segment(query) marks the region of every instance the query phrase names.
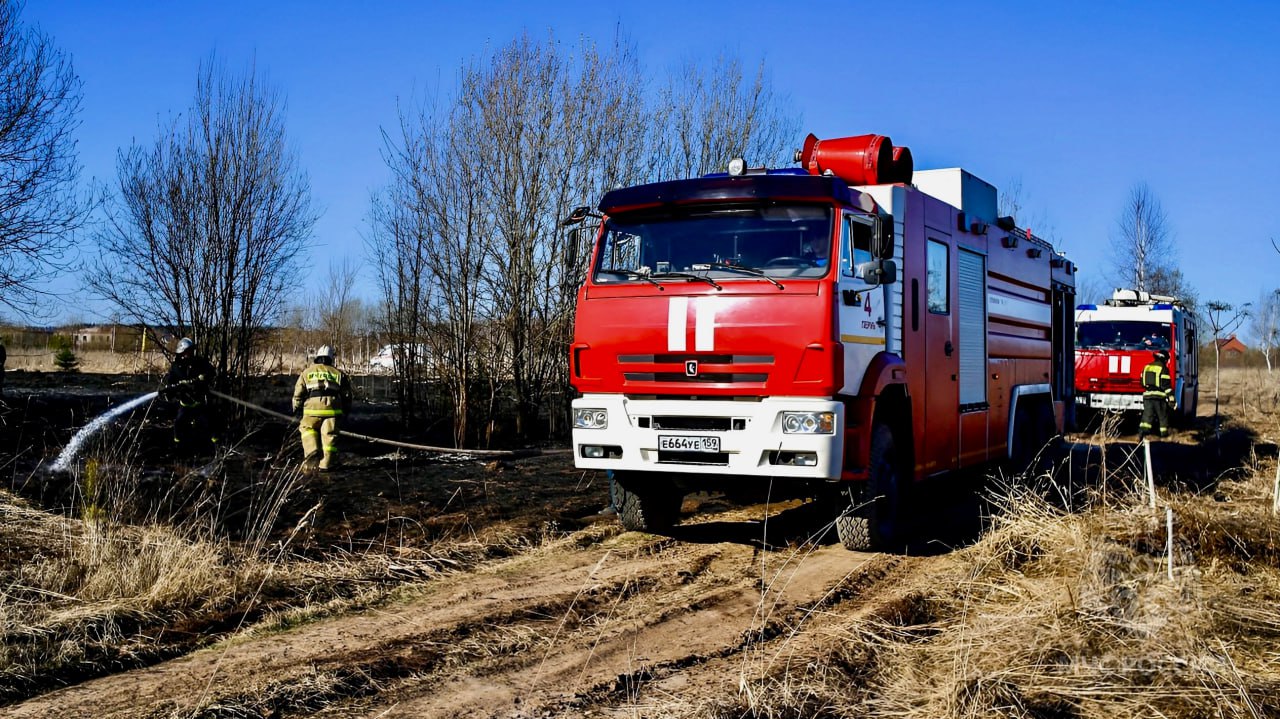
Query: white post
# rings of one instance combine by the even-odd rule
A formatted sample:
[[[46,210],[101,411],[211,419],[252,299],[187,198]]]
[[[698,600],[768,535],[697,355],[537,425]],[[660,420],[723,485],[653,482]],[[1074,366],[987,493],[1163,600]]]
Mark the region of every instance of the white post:
[[[1150,446],[1150,439],[1143,439],[1145,459],[1145,474],[1149,496],[1149,505],[1152,510],[1156,509],[1156,496]]]
[[[1280,460],[1277,464],[1275,479],[1273,485],[1273,502],[1272,509],[1273,515],[1280,514]]]
[[[1166,511],[1167,537],[1167,575],[1169,580],[1172,581],[1174,577],[1173,570],[1173,511],[1170,506]]]

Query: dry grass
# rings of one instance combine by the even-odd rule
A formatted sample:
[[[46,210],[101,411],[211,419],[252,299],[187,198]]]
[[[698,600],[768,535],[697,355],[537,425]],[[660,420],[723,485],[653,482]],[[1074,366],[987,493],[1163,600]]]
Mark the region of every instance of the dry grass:
[[[660,715],[731,717],[1070,717],[1091,718],[1142,717],[1275,716],[1280,714],[1280,656],[1275,649],[1280,633],[1280,572],[1276,560],[1276,520],[1260,504],[1228,508],[1206,506],[1212,499],[1176,502],[1175,580],[1167,580],[1165,559],[1150,550],[1164,545],[1164,530],[1140,499],[1067,516],[1033,494],[1009,497],[997,527],[977,545],[936,561],[930,574],[886,598],[877,612],[817,627],[827,635],[819,648],[785,662],[785,672],[743,678],[740,695],[694,706],[668,706]]]
[[[265,469],[238,497],[225,497],[214,466],[175,477],[145,473],[140,458],[133,456],[140,424],[124,429],[122,440],[96,450],[71,476],[75,499],[67,516],[41,511],[8,492],[0,491],[0,689],[0,700],[18,699],[59,684],[74,682],[115,668],[145,664],[191,650],[266,617],[316,605],[325,613],[373,601],[386,593],[386,583],[359,581],[384,568],[354,555],[321,564],[295,557],[291,546],[308,532],[310,512],[293,528],[278,526],[282,509],[301,483],[295,469]],[[224,514],[236,510],[246,518],[235,539],[227,535]]]
[[[1078,718],[1280,716],[1280,519],[1271,512],[1275,459],[1260,460],[1255,453],[1241,470],[1206,494],[1161,492],[1159,510],[1148,508],[1144,481],[1133,464],[1111,469],[1116,475],[1084,496],[1084,509],[1063,510],[1065,490],[1009,487],[998,498],[994,526],[976,545],[932,560],[914,581],[884,597],[875,611],[850,613],[812,628],[827,637],[804,655],[776,663],[785,669],[759,674],[743,673],[739,695],[694,705],[672,704],[658,715],[728,717],[961,717]],[[1165,507],[1174,510],[1173,580],[1167,574]]]
[[[1105,468],[1104,482],[1079,494],[1050,483],[1005,488],[995,499],[993,526],[976,545],[920,561],[906,580],[878,588],[884,595],[837,600],[808,617],[802,630],[817,639],[779,648],[763,636],[742,666],[737,693],[715,697],[673,697],[644,705],[642,715],[657,717],[946,717],[1093,718],[1280,716],[1280,518],[1272,514],[1276,412],[1253,399],[1270,391],[1270,379],[1243,371],[1231,377],[1224,414],[1244,418],[1259,447],[1208,493],[1174,492],[1161,483],[1159,511],[1149,509],[1139,466],[1129,461]],[[52,516],[0,491],[0,577],[0,701],[47,687],[49,675],[65,682],[191,649],[191,645],[160,645],[154,629],[193,634],[197,643],[234,633],[272,631],[385,599],[405,583],[474,567],[487,557],[527,553],[584,539],[548,524],[533,534],[497,535],[423,548],[391,547],[307,561],[292,555],[289,544],[308,532],[306,517],[291,529],[274,527],[298,479],[284,472],[260,476],[248,498],[251,531],[235,542],[218,533],[216,520],[225,498],[197,492],[198,476],[164,494],[169,505],[186,500],[197,519],[178,531],[142,504],[144,478],[128,456],[105,456],[82,471],[82,502],[75,517]],[[319,708],[333,699],[380,691],[375,680],[359,671],[320,671],[262,696],[231,697],[205,709],[205,716],[256,716],[278,708]],[[1164,507],[1174,510],[1174,577],[1168,577]],[[501,628],[513,652],[544,640],[513,627]],[[453,650],[471,657],[504,645],[460,642]]]
[[[563,540],[564,532],[551,523],[525,531],[502,527],[425,546],[372,543],[360,550],[313,546],[310,536],[320,503],[282,527],[282,516],[306,481],[295,469],[264,469],[230,497],[215,465],[176,476],[145,471],[142,459],[134,455],[136,426],[125,426],[110,447],[99,447],[71,476],[74,501],[67,515],[46,512],[0,489],[0,704],[123,668],[153,663],[226,638],[271,632],[392,600],[410,586],[445,573],[467,570],[488,559],[522,553]],[[225,518],[235,512],[234,537]]]

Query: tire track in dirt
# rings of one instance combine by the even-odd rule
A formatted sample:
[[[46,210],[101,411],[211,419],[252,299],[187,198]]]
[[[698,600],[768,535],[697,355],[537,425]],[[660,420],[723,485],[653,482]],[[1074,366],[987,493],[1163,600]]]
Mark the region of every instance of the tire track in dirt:
[[[328,715],[348,717],[454,717],[574,715],[592,708],[633,706],[641,690],[650,683],[694,672],[711,662],[729,662],[754,647],[773,642],[803,629],[804,618],[832,603],[867,592],[874,593],[890,570],[905,561],[894,556],[853,554],[836,547],[821,548],[781,568],[764,568],[774,575],[762,582],[757,558],[747,547],[724,544],[705,579],[664,598],[636,594],[608,627],[564,638],[539,656],[513,660],[499,672],[477,672],[475,666],[446,681],[407,685],[376,700]],[[730,583],[710,581],[726,573],[716,571],[716,564],[732,566]],[[736,681],[737,671],[719,677],[721,681]],[[773,556],[775,566],[783,560]]]
[[[679,684],[682,676],[707,674],[718,682],[736,681],[737,672],[726,667],[761,648],[793,642],[821,612],[832,606],[863,602],[915,561],[882,555],[860,555],[832,546],[792,553],[760,551],[740,544],[690,544],[625,533],[597,544],[576,537],[466,573],[443,577],[425,588],[422,595],[388,608],[325,620],[276,635],[243,637],[218,648],[72,687],[7,708],[8,717],[310,716],[318,711],[330,717],[386,717],[511,716],[577,712],[587,706],[628,706],[651,687]]]
[[[386,653],[425,637],[426,646],[454,641],[474,626],[505,626],[515,622],[557,616],[581,594],[625,594],[643,585],[651,577],[676,576],[680,568],[664,569],[688,552],[671,540],[650,538],[638,544],[613,542],[579,549],[573,540],[552,551],[531,553],[496,563],[475,572],[448,576],[427,587],[424,595],[397,606],[326,620],[277,635],[243,637],[228,644],[167,662],[69,687],[4,709],[7,717],[75,716],[140,716],[144,707],[192,708],[243,692],[247,686],[262,685],[265,677],[275,684],[288,684],[292,677],[313,677],[316,667],[349,666],[351,657],[362,657],[374,664]],[[653,572],[637,571],[638,566],[651,567]]]
[[[880,555],[834,586],[815,603],[792,606],[787,615],[778,618],[765,630],[743,638],[741,645],[690,666],[658,667],[644,675],[620,678],[611,684],[595,688],[586,701],[564,709],[591,710],[595,715],[617,713],[643,715],[646,705],[672,706],[672,697],[679,697],[684,706],[695,707],[699,702],[724,704],[745,698],[745,693],[769,681],[805,675],[815,664],[824,665],[838,644],[849,642],[848,625],[870,619],[892,624],[912,624],[915,598],[919,595],[915,580],[938,559]],[[582,716],[584,711],[562,711],[558,716]]]

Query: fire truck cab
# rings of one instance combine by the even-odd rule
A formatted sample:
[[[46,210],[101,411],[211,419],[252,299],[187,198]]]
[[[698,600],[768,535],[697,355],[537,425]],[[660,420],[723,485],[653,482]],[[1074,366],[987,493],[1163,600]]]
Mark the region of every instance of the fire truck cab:
[[[1071,357],[1074,267],[1047,243],[996,214],[996,188],[959,168],[914,173],[910,152],[878,134],[822,141],[809,135],[793,169],[749,169],[735,159],[729,173],[612,190],[599,203],[600,225],[588,274],[579,292],[569,372],[579,396],[573,403],[573,449],[578,467],[611,470],[613,501],[627,528],[659,532],[676,522],[684,493],[765,485],[830,501],[841,542],[854,549],[894,547],[907,506],[906,498],[916,481],[971,465],[1030,456],[1061,429],[1072,402]]]
[[[1076,307],[1075,398],[1079,409],[1088,412],[1113,411],[1140,412],[1143,407],[1142,368],[1152,361],[1154,351],[1162,349],[1169,353],[1169,368],[1175,396],[1174,414],[1179,418],[1194,417],[1198,403],[1198,345],[1195,322],[1190,312],[1175,298],[1129,289],[1117,289],[1103,304],[1081,304]]]

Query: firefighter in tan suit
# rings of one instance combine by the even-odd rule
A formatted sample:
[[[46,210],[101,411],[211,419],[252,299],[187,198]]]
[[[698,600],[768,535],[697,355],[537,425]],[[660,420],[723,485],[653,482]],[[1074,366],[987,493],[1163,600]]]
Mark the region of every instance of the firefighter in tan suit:
[[[342,415],[350,410],[352,394],[349,378],[334,366],[333,351],[327,344],[317,351],[313,363],[302,372],[296,383],[293,398],[293,410],[295,415],[301,413],[300,431],[304,454],[304,469],[317,468],[327,470],[334,466],[337,447],[337,436]]]

